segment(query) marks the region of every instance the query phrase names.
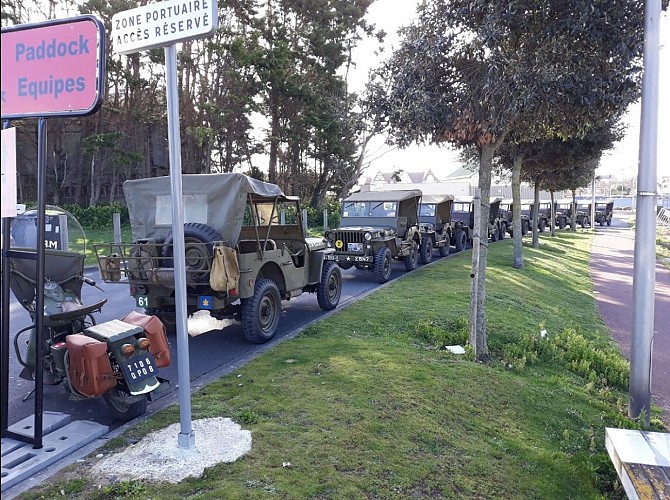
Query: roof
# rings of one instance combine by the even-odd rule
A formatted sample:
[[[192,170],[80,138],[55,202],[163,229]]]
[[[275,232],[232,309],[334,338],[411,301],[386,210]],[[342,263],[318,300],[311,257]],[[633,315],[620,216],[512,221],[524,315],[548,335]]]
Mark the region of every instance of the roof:
[[[392,191],[372,191],[355,193],[344,199],[343,202],[353,202],[376,201],[399,201],[422,196],[422,192],[419,190],[394,190]]]
[[[475,197],[471,196],[459,196],[455,198],[455,201],[459,203],[471,203]],[[497,201],[502,201],[504,200],[500,197],[491,196],[490,199],[490,203],[499,202]]]
[[[439,204],[448,201],[454,200],[454,196],[449,194],[439,195],[434,194],[432,195],[423,195],[421,202],[423,204]]]
[[[445,179],[462,178],[466,177],[469,178],[477,174],[477,172],[471,170],[464,166],[458,168],[446,176]]]
[[[290,200],[277,185],[260,181],[239,173],[220,173],[216,174],[185,174],[181,175],[184,206],[184,221],[208,224],[220,233],[226,241],[235,241],[238,237],[247,200],[249,194],[254,199],[269,199]],[[167,176],[124,181],[123,188],[131,224],[132,233],[135,240],[146,238],[164,238],[171,229],[171,211],[172,201],[171,178]]]

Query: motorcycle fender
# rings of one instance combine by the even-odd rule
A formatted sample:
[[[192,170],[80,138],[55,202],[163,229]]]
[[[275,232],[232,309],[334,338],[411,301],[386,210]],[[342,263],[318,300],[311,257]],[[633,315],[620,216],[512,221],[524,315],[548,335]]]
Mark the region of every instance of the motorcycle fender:
[[[126,385],[128,386],[129,392],[132,396],[146,394],[152,392],[160,386],[160,383],[155,376],[146,379],[139,382],[130,382],[126,380]]]
[[[81,394],[87,397],[94,397],[102,395],[117,385],[117,381],[107,354],[107,344],[81,334],[75,334],[65,337],[68,356],[67,373],[71,385]]]
[[[158,368],[163,368],[170,365],[170,345],[165,332],[165,327],[158,317],[152,315],[148,315],[134,311],[132,311],[121,320],[135,326],[139,326],[143,328],[150,342],[149,351],[153,356]]]

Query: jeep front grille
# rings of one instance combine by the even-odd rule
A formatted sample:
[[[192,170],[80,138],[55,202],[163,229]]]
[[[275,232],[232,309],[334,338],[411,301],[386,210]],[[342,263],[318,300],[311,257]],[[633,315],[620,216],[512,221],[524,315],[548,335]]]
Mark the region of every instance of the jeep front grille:
[[[349,243],[358,243],[365,244],[364,236],[364,232],[352,231],[333,231],[333,239],[332,243],[334,244],[340,239],[343,243],[342,247],[339,248],[335,246],[336,251],[348,253],[347,250]]]

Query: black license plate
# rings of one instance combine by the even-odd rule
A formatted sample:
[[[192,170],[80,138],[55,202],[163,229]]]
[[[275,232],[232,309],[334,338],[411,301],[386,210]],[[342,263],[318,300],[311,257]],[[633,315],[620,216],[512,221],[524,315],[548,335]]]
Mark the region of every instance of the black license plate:
[[[130,382],[138,382],[148,378],[157,374],[157,369],[152,355],[148,352],[144,354],[134,356],[124,360],[120,364],[121,368],[126,378]]]

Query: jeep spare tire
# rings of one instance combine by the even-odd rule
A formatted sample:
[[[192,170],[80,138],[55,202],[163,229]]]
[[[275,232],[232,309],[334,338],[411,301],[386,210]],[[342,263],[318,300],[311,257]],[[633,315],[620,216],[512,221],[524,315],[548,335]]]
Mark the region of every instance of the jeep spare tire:
[[[185,263],[187,276],[187,280],[198,283],[208,283],[213,255],[212,242],[222,240],[221,235],[214,229],[206,224],[189,222],[184,224]],[[171,232],[166,239],[162,248],[163,266],[169,268],[174,267],[174,258],[173,236]]]

